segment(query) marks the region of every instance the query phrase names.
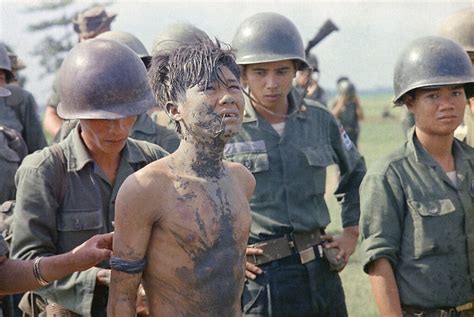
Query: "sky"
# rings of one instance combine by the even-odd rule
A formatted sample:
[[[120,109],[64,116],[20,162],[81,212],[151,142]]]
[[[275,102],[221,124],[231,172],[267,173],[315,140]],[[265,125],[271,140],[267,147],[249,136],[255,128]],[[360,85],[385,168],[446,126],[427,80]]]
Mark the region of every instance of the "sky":
[[[125,31],[135,34],[151,52],[157,34],[167,25],[174,22],[187,22],[193,24],[222,41],[230,43],[239,24],[246,18],[256,13],[269,11],[280,13],[292,20],[300,32],[305,45],[316,33],[322,24],[329,18],[338,26],[339,31],[332,33],[315,47],[311,52],[318,56],[321,71],[320,82],[322,87],[334,90],[337,78],[344,75],[352,79],[359,90],[368,90],[380,88],[392,89],[393,69],[398,55],[406,45],[418,37],[436,34],[440,23],[445,17],[460,10],[474,7],[474,1],[328,1],[269,0],[241,1],[232,0],[208,1],[180,1],[121,0],[112,2],[106,9],[118,15],[112,25],[113,30]],[[21,74],[29,79],[26,88],[31,91],[36,98],[39,105],[43,107],[51,88],[52,76],[39,80],[40,71],[34,57],[30,54],[36,42],[45,34],[27,33],[26,28],[29,23],[40,21],[59,14],[24,13],[25,8],[41,1],[25,0],[0,0],[0,40],[12,46],[28,66]],[[78,1],[68,12],[79,10],[102,1]],[[59,29],[54,32],[65,32]]]

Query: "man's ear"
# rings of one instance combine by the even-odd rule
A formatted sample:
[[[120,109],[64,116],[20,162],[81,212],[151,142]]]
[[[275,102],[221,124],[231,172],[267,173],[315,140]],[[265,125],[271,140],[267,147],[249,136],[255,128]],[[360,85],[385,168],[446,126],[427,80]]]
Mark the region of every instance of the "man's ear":
[[[411,112],[413,112],[415,98],[411,95],[409,94],[405,94],[402,99],[403,103],[406,105],[407,109]]]
[[[165,108],[167,113],[169,117],[175,121],[180,121],[182,118],[177,105],[174,102],[168,101]]]

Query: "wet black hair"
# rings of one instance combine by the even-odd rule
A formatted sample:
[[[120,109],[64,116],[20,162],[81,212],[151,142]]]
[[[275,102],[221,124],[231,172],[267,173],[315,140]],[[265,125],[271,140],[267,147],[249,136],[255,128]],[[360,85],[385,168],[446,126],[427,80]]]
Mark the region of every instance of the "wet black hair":
[[[150,68],[148,72],[149,82],[153,93],[159,105],[164,109],[169,101],[174,103],[182,101],[188,89],[192,88],[197,85],[206,87],[208,84],[217,80],[222,83],[226,84],[222,76],[222,72],[221,67],[227,67],[239,81],[240,79],[240,67],[236,64],[234,55],[229,45],[224,45],[221,47],[222,42],[209,40],[203,40],[179,46],[174,49],[164,54],[159,52],[155,53],[152,57]],[[177,130],[180,134],[178,123]]]

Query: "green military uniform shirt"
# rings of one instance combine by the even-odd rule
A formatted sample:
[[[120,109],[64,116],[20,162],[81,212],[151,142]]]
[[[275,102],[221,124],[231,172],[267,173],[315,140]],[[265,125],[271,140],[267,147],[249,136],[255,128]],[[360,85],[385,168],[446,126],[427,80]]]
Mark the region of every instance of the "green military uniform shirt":
[[[242,164],[250,170],[256,179],[256,188],[250,202],[252,221],[250,243],[271,239],[293,232],[307,232],[326,227],[330,222],[330,216],[324,198],[326,179],[326,167],[335,163],[340,167],[341,181],[336,193],[342,204],[342,221],[344,227],[358,224],[359,214],[359,185],[365,172],[365,163],[342,128],[338,125],[334,117],[322,106],[312,101],[306,100],[303,110],[297,108],[294,90],[288,96],[289,106],[288,117],[281,137],[266,120],[257,113],[246,97],[245,113],[241,131],[224,149],[225,158]]]
[[[448,176],[417,140],[413,128],[410,132],[407,143],[400,149],[377,163],[370,168],[361,186],[361,216],[360,225],[364,258],[364,269],[367,273],[369,263],[380,258],[388,258],[393,268],[402,304],[429,308],[444,307],[453,307],[474,300],[473,284],[474,274],[474,149],[457,140],[453,144],[453,153],[455,161],[457,186],[452,183]]]
[[[8,97],[0,97],[0,124],[16,130],[21,134],[28,148],[28,152],[31,153],[37,150],[44,148],[47,144],[37,112],[37,105],[32,94],[18,86],[10,84],[5,87],[13,93]]]
[[[146,142],[133,140],[129,138],[121,154],[116,180],[114,184],[110,184],[102,170],[95,164],[81,138],[79,126],[72,131],[67,138],[58,144],[64,153],[66,166],[57,159],[50,147],[25,158],[16,175],[17,197],[14,213],[13,237],[11,250],[13,258],[30,259],[40,256],[47,256],[68,252],[94,235],[113,231],[114,205],[118,190],[127,177],[150,162],[165,156],[166,152],[157,146]],[[51,301],[84,316],[90,316],[98,268],[94,267],[83,272],[78,272],[38,290],[37,293]],[[108,267],[108,263],[102,263],[99,267]]]
[[[137,119],[130,133],[130,137],[136,140],[143,140],[160,146],[170,153],[174,152],[178,147],[180,143],[180,139],[176,131],[167,128],[159,125],[152,120],[148,114],[144,113],[137,117]],[[61,128],[55,137],[55,142],[58,142],[66,138],[69,133],[79,124],[79,120],[69,120],[64,122]]]

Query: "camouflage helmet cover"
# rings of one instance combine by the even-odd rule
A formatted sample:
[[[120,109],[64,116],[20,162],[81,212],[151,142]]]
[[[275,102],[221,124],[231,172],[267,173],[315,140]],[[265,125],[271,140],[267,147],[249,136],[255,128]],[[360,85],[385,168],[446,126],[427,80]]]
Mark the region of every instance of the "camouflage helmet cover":
[[[232,46],[236,51],[236,62],[241,65],[271,62],[286,60],[295,60],[299,62],[299,70],[309,67],[305,57],[304,45],[300,34],[297,28],[289,19],[282,15],[275,13],[265,12],[253,15],[242,22],[238,28],[232,40]]]
[[[60,117],[67,119],[118,119],[133,116],[143,113],[154,105],[155,101],[148,83],[146,69],[143,63],[131,49],[117,42],[103,39],[92,39],[78,44],[69,52],[64,60],[59,72],[59,91],[61,100],[57,110]]]
[[[451,40],[436,36],[429,36],[416,39],[405,48],[400,55],[396,63],[394,73],[394,103],[398,105],[402,104],[402,97],[408,92],[417,88],[433,86],[463,84],[465,88],[467,97],[473,96],[474,90],[473,88],[474,78],[471,62],[468,55],[459,44]]]

